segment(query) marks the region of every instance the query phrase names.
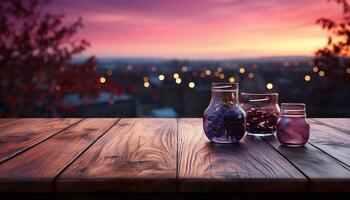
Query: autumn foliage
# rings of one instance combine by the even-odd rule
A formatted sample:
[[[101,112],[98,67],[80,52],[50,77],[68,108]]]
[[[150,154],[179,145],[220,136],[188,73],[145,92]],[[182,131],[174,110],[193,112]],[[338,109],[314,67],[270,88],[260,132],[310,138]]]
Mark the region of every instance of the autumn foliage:
[[[61,112],[73,107],[64,103],[63,97],[68,94],[79,94],[81,98],[92,98],[97,96],[102,87],[107,86],[98,82],[99,78],[96,72],[96,63],[93,56],[78,64],[71,61],[73,57],[82,53],[90,45],[86,40],[77,38],[76,33],[83,26],[81,18],[69,25],[63,24],[64,15],[53,14],[45,12],[41,8],[48,3],[38,0],[15,0],[11,1],[0,1],[0,109],[0,115],[5,116],[59,116]]]

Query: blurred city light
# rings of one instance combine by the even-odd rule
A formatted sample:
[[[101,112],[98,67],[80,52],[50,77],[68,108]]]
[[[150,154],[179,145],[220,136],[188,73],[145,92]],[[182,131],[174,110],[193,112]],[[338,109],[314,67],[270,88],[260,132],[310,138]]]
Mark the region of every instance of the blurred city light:
[[[224,79],[225,77],[225,76],[222,72],[219,76],[220,79]]]
[[[182,66],[182,70],[181,68],[182,72],[187,72],[188,71],[188,67],[186,66]]]
[[[230,77],[229,80],[230,83],[234,83],[235,82],[235,78],[234,77]]]
[[[217,69],[217,73],[218,71],[219,73],[223,71],[223,68],[222,67],[218,67]]]
[[[151,71],[153,72],[157,71],[157,70],[156,66],[152,66]]]
[[[241,67],[239,70],[239,71],[241,74],[245,73],[245,68]]]
[[[106,78],[104,77],[100,77],[100,83],[105,83],[106,82]]]
[[[248,75],[248,76],[250,79],[254,78],[255,74],[254,76],[254,73],[250,72]]]
[[[149,80],[150,79],[146,76],[144,76],[143,79],[144,82],[148,82]]]
[[[319,75],[320,77],[324,77],[325,76],[325,72],[323,71],[319,71]]]
[[[284,61],[283,64],[284,67],[286,67],[290,66],[290,63],[288,61]]]
[[[112,70],[110,68],[107,72],[107,75],[110,76],[112,75]]]
[[[211,71],[210,70],[206,70],[205,73],[208,77],[209,76],[211,75]]]
[[[180,84],[182,82],[181,78],[178,78],[174,81],[178,84]]]
[[[144,82],[144,87],[147,88],[151,85],[150,84],[149,82]]]
[[[309,80],[310,82],[311,78],[309,75],[305,75],[304,80],[308,82]]]
[[[317,68],[316,66],[312,68],[313,72],[318,72],[319,68],[318,70],[318,66]]]
[[[350,67],[346,69],[346,73],[349,74],[350,74]]]
[[[173,76],[174,80],[175,79],[179,78],[179,74],[178,73],[174,73]]]
[[[162,74],[160,74],[158,78],[159,78],[159,80],[163,81],[165,78],[166,77]]]
[[[273,89],[273,84],[271,83],[267,83],[266,88],[270,90]]]
[[[127,65],[127,69],[128,71],[132,71],[133,67],[132,65]]]
[[[190,82],[189,84],[189,88],[194,88],[195,87],[195,83],[194,82]]]

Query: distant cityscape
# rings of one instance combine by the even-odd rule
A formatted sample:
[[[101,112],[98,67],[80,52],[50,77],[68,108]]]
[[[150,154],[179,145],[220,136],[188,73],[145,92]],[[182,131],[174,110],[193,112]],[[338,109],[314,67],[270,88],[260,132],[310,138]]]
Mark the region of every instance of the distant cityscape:
[[[84,104],[77,95],[72,94],[64,98],[66,102],[77,106],[76,111],[65,115],[76,117],[201,117],[210,100],[210,90],[211,82],[239,82],[240,92],[268,93],[275,92],[279,93],[279,102],[304,102],[307,106],[307,112],[310,117],[325,117],[330,116],[335,117],[350,116],[350,111],[346,101],[350,96],[346,86],[335,88],[332,92],[332,98],[328,98],[325,104],[322,94],[315,92],[315,87],[327,83],[327,74],[312,64],[312,57],[268,57],[270,58],[215,60],[181,60],[122,58],[99,58],[97,71],[100,75],[100,82],[105,83],[111,80],[116,80],[123,91],[117,95],[106,92],[101,92],[100,96],[88,104]]]

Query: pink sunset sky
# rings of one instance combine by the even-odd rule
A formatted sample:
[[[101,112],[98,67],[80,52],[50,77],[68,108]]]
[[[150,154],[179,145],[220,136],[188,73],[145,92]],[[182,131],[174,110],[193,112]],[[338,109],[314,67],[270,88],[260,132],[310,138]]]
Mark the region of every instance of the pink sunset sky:
[[[325,45],[327,41],[327,34],[315,21],[320,17],[326,17],[334,19],[340,19],[342,9],[340,5],[326,0],[53,0],[51,5],[57,13],[64,12],[69,20],[82,16],[85,27],[79,34],[90,42],[91,46],[86,53],[101,56],[136,57],[186,58],[193,59],[212,59],[258,57],[267,56],[312,56],[315,51]]]

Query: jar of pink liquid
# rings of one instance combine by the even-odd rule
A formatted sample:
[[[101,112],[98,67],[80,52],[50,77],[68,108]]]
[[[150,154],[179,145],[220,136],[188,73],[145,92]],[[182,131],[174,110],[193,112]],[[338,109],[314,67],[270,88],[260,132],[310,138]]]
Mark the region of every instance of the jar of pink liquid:
[[[277,137],[279,141],[283,146],[294,147],[304,146],[308,140],[310,135],[310,126],[306,119],[305,104],[299,103],[281,103],[281,113],[280,118],[277,124]]]

